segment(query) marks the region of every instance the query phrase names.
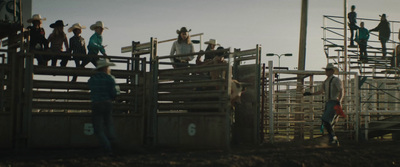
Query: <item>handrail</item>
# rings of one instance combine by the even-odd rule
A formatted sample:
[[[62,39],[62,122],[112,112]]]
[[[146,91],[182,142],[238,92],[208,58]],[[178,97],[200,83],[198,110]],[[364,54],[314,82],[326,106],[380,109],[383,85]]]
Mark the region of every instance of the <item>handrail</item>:
[[[172,38],[174,39],[170,39],[157,42],[160,43],[158,44],[172,41],[176,41],[178,39],[176,38]],[[204,35],[204,33],[200,33],[191,35],[189,36],[192,37]]]
[[[46,55],[50,56],[54,55],[61,56],[71,56],[76,57],[74,56],[80,57],[97,58],[102,58],[119,59],[133,59],[131,60],[137,59],[141,59],[139,58],[130,57],[122,56],[114,56],[106,55],[108,56],[97,55],[83,54],[79,54],[63,53],[50,52],[44,51],[33,51],[30,53],[37,54]]]
[[[132,45],[128,46],[121,47],[121,53],[132,52]],[[146,43],[138,44],[137,47],[140,47],[142,49],[150,48],[150,43],[152,42],[148,42]],[[176,41],[178,39],[176,38],[171,38],[173,39],[162,40],[164,41],[159,41],[157,42],[158,44],[172,41]],[[205,34],[203,33],[200,33],[191,35],[189,36],[192,37],[201,36]]]
[[[380,21],[380,19],[376,19],[362,18],[357,18],[357,20],[361,20],[376,21]],[[335,18],[339,18],[343,19],[345,17],[341,16],[337,16],[327,15],[323,15],[323,17],[325,17],[330,18],[328,17]],[[399,23],[400,23],[400,21],[389,21],[388,19],[388,22]]]
[[[174,58],[179,57],[190,56],[203,54],[214,53],[220,53],[229,52],[230,50],[230,48],[226,48],[228,49],[222,49],[209,51],[199,52],[190,53],[184,54],[170,55],[162,56],[158,56],[157,59],[161,59]]]

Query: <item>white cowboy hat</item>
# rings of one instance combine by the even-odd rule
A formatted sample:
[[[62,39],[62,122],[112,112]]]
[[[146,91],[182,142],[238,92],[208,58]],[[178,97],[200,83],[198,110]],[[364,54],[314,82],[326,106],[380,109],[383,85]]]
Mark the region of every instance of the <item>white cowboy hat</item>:
[[[218,45],[218,46],[221,44],[218,44],[216,39],[210,39],[210,40],[204,43],[205,44],[209,44]]]
[[[72,25],[68,30],[68,32],[71,32],[75,29],[85,29],[86,27],[87,26],[83,26],[79,23],[76,23]]]
[[[326,69],[324,70],[329,69],[333,69],[334,70],[334,74],[338,74],[339,73],[339,69],[332,64],[334,63],[328,63],[326,67],[322,69]]]
[[[97,21],[96,23],[90,26],[90,29],[93,30],[97,27],[100,27],[104,29],[109,29],[106,27],[104,27],[104,25],[102,21]]]
[[[110,59],[105,58],[107,59],[99,59],[97,62],[96,70],[104,67],[110,66],[114,66],[116,65],[108,60]]]
[[[33,18],[28,19],[27,22],[30,23],[35,20],[46,20],[46,18],[42,18],[40,14],[35,14],[31,17]]]

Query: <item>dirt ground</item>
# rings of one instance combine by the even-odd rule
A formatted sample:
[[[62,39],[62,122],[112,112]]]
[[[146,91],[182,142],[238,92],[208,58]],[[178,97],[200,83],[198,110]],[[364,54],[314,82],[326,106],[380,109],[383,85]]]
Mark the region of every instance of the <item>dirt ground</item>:
[[[366,142],[342,141],[339,147],[327,145],[322,141],[311,141],[299,143],[285,143],[265,144],[258,146],[234,146],[229,150],[182,150],[142,148],[134,150],[117,151],[111,156],[102,154],[94,149],[64,150],[31,150],[19,153],[15,153],[4,150],[0,151],[0,167],[45,166],[59,167],[66,166],[94,166],[99,167],[126,166],[132,167],[139,166],[211,166],[222,167],[227,166],[232,167],[255,166],[274,166],[294,167],[298,166],[315,167],[344,166],[361,167],[370,167],[400,166],[400,141],[370,141]]]

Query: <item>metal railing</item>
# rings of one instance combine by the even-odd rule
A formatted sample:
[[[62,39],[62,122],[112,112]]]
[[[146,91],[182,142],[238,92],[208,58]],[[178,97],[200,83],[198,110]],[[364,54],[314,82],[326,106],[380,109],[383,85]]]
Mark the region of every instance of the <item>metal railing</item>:
[[[317,96],[311,96],[303,97],[304,90],[314,92],[318,90],[323,81],[314,80],[320,76],[326,75],[324,71],[304,71],[282,70],[273,70],[272,68],[268,68],[265,74],[267,85],[265,93],[267,98],[264,102],[264,110],[267,111],[264,116],[263,131],[266,137],[263,139],[268,142],[283,141],[291,141],[295,139],[295,133],[300,133],[304,135],[304,139],[313,139],[319,137],[323,134],[323,130],[321,133],[321,118],[324,108],[324,99],[323,95]],[[344,87],[345,92],[352,92],[350,96],[344,98],[342,105],[347,117],[345,118],[341,118],[335,126],[337,132],[353,138],[358,138],[359,116],[360,109],[358,87],[358,74],[353,72],[346,74],[352,76],[353,79],[348,87]],[[297,79],[299,77],[308,78],[309,80],[303,86],[303,91],[298,92],[297,87],[298,86]],[[280,81],[279,82],[275,80],[275,74],[280,75]],[[341,72],[338,77],[342,77],[345,73]],[[268,67],[273,66],[270,63]],[[300,114],[301,119],[298,118]]]
[[[390,64],[393,60],[391,60],[392,56],[396,53],[392,53],[397,44],[396,39],[399,35],[397,31],[400,27],[399,21],[394,21],[388,20],[390,24],[391,28],[391,36],[388,42],[387,47],[387,55],[388,55],[386,59],[382,59],[382,50],[380,42],[378,38],[378,32],[370,32],[370,38],[368,42],[367,51],[369,55],[368,57],[368,61],[362,63],[359,59],[358,48],[348,48],[348,61],[345,60],[345,55],[341,55],[344,53],[343,39],[344,41],[343,17],[339,16],[333,16],[323,15],[323,39],[322,37],[325,54],[328,62],[332,62],[339,65],[338,66],[341,70],[345,70],[343,62],[347,62],[347,64],[349,71],[357,70],[360,74],[362,76],[385,77],[389,77],[393,76],[397,77],[399,72],[397,68],[392,68]],[[378,25],[380,20],[376,19],[361,18],[357,18],[358,23],[365,22],[365,26],[367,29],[371,29]],[[393,61],[396,62],[396,59]]]

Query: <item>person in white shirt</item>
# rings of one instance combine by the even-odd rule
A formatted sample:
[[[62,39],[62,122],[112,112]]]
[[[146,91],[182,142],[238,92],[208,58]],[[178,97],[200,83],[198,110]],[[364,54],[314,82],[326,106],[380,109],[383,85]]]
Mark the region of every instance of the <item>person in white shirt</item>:
[[[304,96],[317,95],[324,93],[325,100],[325,109],[321,119],[322,119],[323,125],[327,131],[329,135],[329,143],[334,144],[338,145],[339,143],[337,137],[334,132],[333,127],[337,121],[339,116],[336,111],[334,107],[337,105],[341,106],[341,102],[343,97],[343,86],[342,82],[339,78],[334,76],[334,74],[338,74],[338,68],[336,67],[331,63],[330,63],[326,66],[325,70],[327,78],[326,79],[323,83],[322,88],[318,91],[313,93],[309,92],[306,92],[303,94]]]
[[[170,54],[171,56],[175,54],[178,55],[183,54],[194,53],[195,51],[194,46],[190,39],[189,32],[192,30],[187,30],[187,28],[186,27],[182,27],[181,29],[176,31],[178,35],[178,40],[173,43]],[[173,67],[176,68],[188,67],[188,62],[194,59],[194,55],[189,56],[177,57],[171,58],[171,62],[173,63]]]

